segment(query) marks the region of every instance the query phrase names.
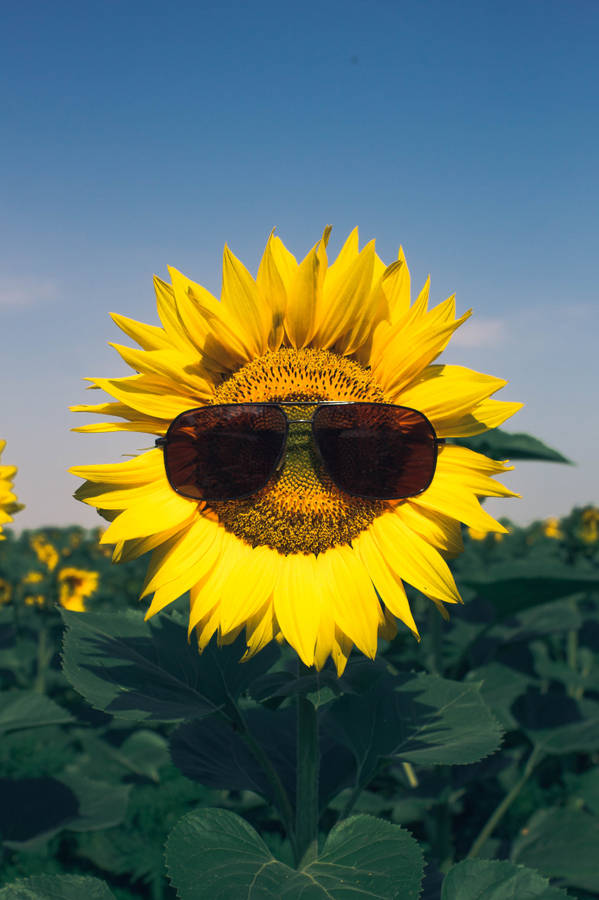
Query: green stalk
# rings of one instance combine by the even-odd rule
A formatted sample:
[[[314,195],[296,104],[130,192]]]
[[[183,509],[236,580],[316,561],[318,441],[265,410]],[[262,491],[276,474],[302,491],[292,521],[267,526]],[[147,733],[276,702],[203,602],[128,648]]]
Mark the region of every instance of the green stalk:
[[[52,654],[52,648],[48,649],[47,628],[43,620],[38,634],[36,675],[34,685],[34,690],[40,693],[45,693],[45,673],[47,666]]]
[[[536,746],[532,751],[529,757],[521,777],[498,805],[490,817],[473,843],[466,858],[473,858],[477,857],[480,851],[526,783],[542,755]]]
[[[316,858],[318,854],[319,788],[319,759],[318,718],[316,709],[306,697],[298,694],[297,705],[297,787],[296,810],[296,864],[307,863]]]

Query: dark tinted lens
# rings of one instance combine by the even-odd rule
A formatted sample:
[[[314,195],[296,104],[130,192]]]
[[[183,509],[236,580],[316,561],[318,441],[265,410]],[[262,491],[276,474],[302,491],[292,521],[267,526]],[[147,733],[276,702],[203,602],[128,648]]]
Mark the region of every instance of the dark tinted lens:
[[[274,472],[284,447],[286,432],[286,418],[279,408],[260,404],[231,404],[190,410],[177,417],[171,424],[166,437],[165,462],[167,476],[172,487],[178,492],[193,499],[214,500],[234,499],[252,494],[264,487]]]
[[[436,465],[437,449],[435,434],[431,425],[421,413],[407,408],[387,404],[367,403],[323,406],[317,410],[313,422],[315,440],[330,475],[341,489],[353,495],[374,499],[398,499],[418,494],[428,487],[433,477]]]

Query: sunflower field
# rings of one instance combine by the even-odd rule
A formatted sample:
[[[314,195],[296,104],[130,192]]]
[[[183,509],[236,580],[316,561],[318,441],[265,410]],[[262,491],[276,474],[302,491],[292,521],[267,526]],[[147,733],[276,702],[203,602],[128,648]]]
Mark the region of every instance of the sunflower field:
[[[283,889],[294,860],[273,789],[250,752],[245,733],[231,724],[236,709],[269,753],[284,786],[293,794],[293,698],[302,691],[318,711],[321,736],[319,816],[321,834],[342,835],[345,876],[377,870],[383,886],[367,888],[355,896],[444,898],[497,897],[599,897],[599,669],[599,510],[591,506],[502,535],[464,529],[465,552],[452,565],[466,603],[445,622],[415,590],[410,597],[422,638],[420,645],[405,633],[386,643],[376,662],[351,658],[341,680],[332,669],[297,675],[292,651],[273,645],[240,667],[241,641],[219,649],[212,642],[201,657],[187,644],[184,601],[154,624],[144,623],[138,599],[146,568],[143,557],[114,567],[96,529],[52,528],[17,535],[6,528],[0,548],[0,674],[2,898],[57,897],[138,898],[249,897],[243,879],[265,864],[273,866],[273,882],[256,897],[301,896]],[[227,854],[230,885],[216,894],[211,866],[222,880],[222,853]],[[372,856],[372,844],[377,842],[388,859],[388,873]],[[391,678],[393,706],[381,703]],[[320,862],[322,884],[336,875]],[[519,439],[521,455],[538,451]],[[403,888],[382,893],[401,876]],[[236,870],[235,857],[242,845],[245,858]]]
[[[19,510],[14,466],[0,466],[0,834],[2,845],[0,900],[169,900],[550,900],[599,898],[599,510],[593,504],[523,529],[488,513],[483,500],[518,496],[498,479],[521,459],[563,466],[568,460],[533,437],[500,428],[523,404],[494,398],[506,380],[436,361],[470,312],[458,316],[453,296],[430,308],[428,280],[413,303],[404,251],[387,267],[353,230],[333,263],[326,256],[330,228],[300,262],[271,234],[255,278],[225,247],[221,299],[172,268],[171,283],[155,280],[159,327],[113,314],[116,325],[142,349],[112,345],[134,374],[87,381],[113,399],[71,409],[111,419],[77,426],[77,432],[141,432],[153,445],[122,462],[74,466],[77,499],[99,510],[103,529],[52,528],[14,533],[12,523]]]

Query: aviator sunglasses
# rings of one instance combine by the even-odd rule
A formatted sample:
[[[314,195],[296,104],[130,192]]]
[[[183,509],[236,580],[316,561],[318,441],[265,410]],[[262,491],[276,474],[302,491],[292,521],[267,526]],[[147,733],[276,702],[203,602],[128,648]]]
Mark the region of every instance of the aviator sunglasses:
[[[185,411],[172,421],[165,436],[157,439],[155,445],[163,448],[167,479],[175,492],[191,499],[207,501],[224,501],[248,497],[264,488],[283,463],[290,426],[300,423],[310,424],[315,447],[328,474],[337,487],[349,495],[372,500],[402,499],[422,493],[432,483],[437,461],[438,447],[441,443],[427,417],[413,409],[388,403],[331,401],[284,401],[280,402],[245,402],[206,406]],[[287,417],[285,407],[314,408],[309,418]]]

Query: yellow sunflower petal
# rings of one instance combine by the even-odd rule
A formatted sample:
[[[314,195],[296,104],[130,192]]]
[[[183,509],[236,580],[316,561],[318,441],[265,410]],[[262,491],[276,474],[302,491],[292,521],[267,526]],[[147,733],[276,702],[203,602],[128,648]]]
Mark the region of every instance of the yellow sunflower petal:
[[[445,421],[440,423],[437,432],[439,437],[466,437],[480,434],[488,430],[499,426],[521,409],[524,404],[519,402],[501,401],[490,399],[478,403],[471,412],[454,419],[448,417]]]
[[[327,265],[326,247],[331,229],[326,229],[323,237],[299,265],[289,288],[285,328],[291,346],[295,348],[305,347],[311,341],[318,324],[316,318],[323,286]]]
[[[164,461],[162,451],[157,448],[123,462],[106,464],[94,464],[83,466],[74,466],[69,469],[70,473],[94,483],[107,484],[114,484],[120,486],[130,485],[151,484],[157,479],[164,477]]]
[[[361,534],[353,541],[353,545],[364,565],[381,598],[387,609],[407,626],[419,640],[419,633],[401,580],[396,577],[379,548],[371,532],[367,530]]]
[[[208,615],[212,618],[213,610],[216,610],[216,629],[220,621],[220,600],[223,586],[230,573],[250,554],[252,549],[229,533],[225,532],[223,536],[222,552],[219,562],[197,582],[190,589],[190,615],[188,629],[189,635],[196,626],[203,634],[200,624]]]
[[[246,628],[246,633],[247,649],[242,659],[243,662],[252,657],[274,639],[274,613],[272,600],[268,600],[261,609],[248,618]]]
[[[188,587],[200,580],[206,572],[210,570],[221,553],[224,529],[207,517],[200,515],[182,531],[180,530],[154,550],[152,554],[141,593],[141,598],[157,590],[164,585],[184,575],[190,578]]]
[[[394,511],[382,515],[371,524],[371,532],[381,552],[386,558],[390,567],[398,577],[407,582],[426,595],[450,603],[462,602],[453,577],[446,563],[437,551],[425,540],[410,529]]]
[[[270,317],[270,327],[268,331],[268,350],[278,350],[284,338],[284,321],[287,302],[287,291],[283,275],[278,267],[275,249],[275,238],[271,232],[257,273],[256,284],[260,302],[269,309]]]
[[[205,288],[189,279],[172,266],[168,268],[173,285],[173,294],[178,320],[182,323],[189,342],[194,349],[201,354],[203,363],[207,368],[217,372],[231,372],[249,359],[250,355],[238,330],[220,302]]]
[[[399,264],[393,273],[393,277],[388,279],[385,285],[385,291],[389,308],[389,316],[391,323],[396,323],[409,309],[411,302],[411,279],[404,252],[400,245],[398,256],[398,260]]]
[[[382,355],[373,366],[373,371],[377,380],[390,398],[398,396],[444,349],[455,330],[471,315],[471,310],[456,320],[452,319],[455,303],[452,297],[421,317],[417,319],[408,327],[396,328],[393,338],[389,341]]]
[[[138,558],[142,555],[152,550],[180,531],[180,526],[176,524],[173,528],[140,538],[120,541],[115,544],[112,557],[114,563],[129,561]]]
[[[116,313],[109,313],[115,323],[124,333],[138,344],[144,350],[149,351],[163,349],[172,349],[172,345],[167,336],[163,328],[146,324]]]
[[[464,367],[452,365],[429,365],[418,378],[401,391],[390,396],[393,402],[421,411],[430,419],[437,432],[447,420],[453,421],[472,411],[480,402],[507,384],[505,380],[486,375]]]
[[[405,523],[408,527],[426,540],[447,558],[453,558],[459,555],[464,549],[460,523],[454,519],[439,512],[414,505],[409,499],[397,506],[396,513]]]
[[[348,545],[340,545],[325,552],[317,558],[317,569],[320,573],[319,582],[326,586],[332,600],[334,620],[343,633],[366,655],[373,659],[376,653],[378,628],[382,612],[367,570],[355,552]]]
[[[256,283],[241,261],[225,245],[223,260],[222,305],[243,327],[247,336],[247,345],[251,351],[253,356],[259,356],[268,349],[269,323],[268,309],[258,302],[258,295]]]
[[[475,529],[503,533],[507,533],[507,529],[486,512],[481,506],[475,494],[450,477],[443,477],[437,474],[431,486],[422,494],[410,499],[410,503],[418,507],[423,507],[454,518]]]
[[[197,357],[192,358],[175,350],[155,350],[151,351],[139,350],[114,343],[110,344],[127,364],[141,374],[159,377],[177,384],[180,392],[184,387],[190,396],[197,398],[201,402],[205,402],[212,397],[214,390],[212,383],[205,377],[206,373],[199,364]]]
[[[220,627],[221,633],[226,634],[241,626],[261,609],[272,595],[278,578],[283,558],[279,554],[267,547],[255,547],[229,574],[222,587],[220,603],[221,610]]]
[[[321,613],[321,602],[316,572],[316,560],[313,554],[291,554],[282,558],[279,577],[274,589],[274,612],[280,628],[286,640],[295,650],[306,665],[311,666],[314,661],[314,654]]]
[[[374,241],[371,241],[351,263],[339,271],[334,268],[339,263],[339,259],[326,272],[321,300],[322,309],[318,317],[318,326],[312,342],[321,349],[329,349],[363,317],[370,317],[371,311],[367,303],[372,287],[374,260]]]
[[[349,637],[337,626],[335,626],[335,634],[333,644],[332,655],[333,661],[336,667],[338,677],[341,677],[346,667],[350,655],[353,648],[353,643]]]
[[[129,539],[142,537],[172,528],[177,525],[189,524],[197,515],[197,504],[190,500],[180,496],[166,486],[156,491],[152,491],[148,496],[121,512],[110,525],[102,537],[100,543],[105,544]]]
[[[92,384],[110,394],[124,404],[145,415],[170,421],[180,413],[194,407],[203,405],[203,400],[192,390],[186,395],[179,392],[168,379],[146,375],[135,375],[116,379],[100,378],[87,378]]]

